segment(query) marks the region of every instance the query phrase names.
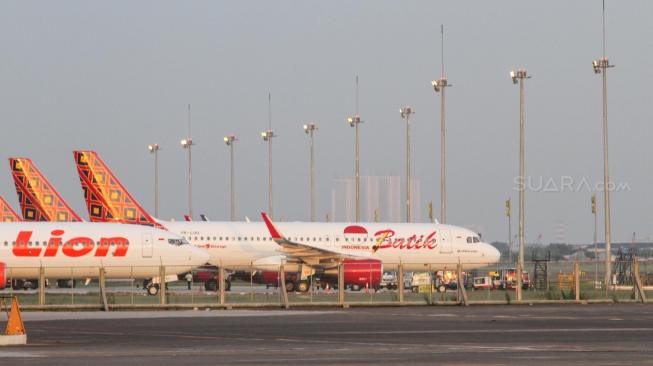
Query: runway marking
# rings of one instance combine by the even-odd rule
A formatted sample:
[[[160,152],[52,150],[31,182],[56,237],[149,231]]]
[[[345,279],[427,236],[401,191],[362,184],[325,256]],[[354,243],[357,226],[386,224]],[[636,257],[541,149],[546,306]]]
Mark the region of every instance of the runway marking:
[[[653,328],[544,328],[534,329],[482,329],[460,330],[448,330],[444,331],[440,330],[422,330],[370,331],[352,331],[330,332],[321,332],[321,334],[350,334],[354,335],[363,334],[443,334],[458,333],[462,334],[485,333],[491,333],[495,334],[504,333],[539,333],[544,332],[551,333],[562,332],[560,333],[583,332],[653,332]]]

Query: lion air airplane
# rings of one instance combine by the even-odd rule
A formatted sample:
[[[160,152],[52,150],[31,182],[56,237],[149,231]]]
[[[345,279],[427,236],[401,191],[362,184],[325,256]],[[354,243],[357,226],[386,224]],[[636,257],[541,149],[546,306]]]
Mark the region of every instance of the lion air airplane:
[[[286,270],[302,274],[290,286],[297,286],[302,291],[308,289],[306,278],[316,270],[325,272],[332,271],[341,263],[348,264],[360,272],[375,272],[369,277],[380,278],[383,270],[395,270],[401,263],[405,271],[428,270],[444,270],[454,268],[460,262],[466,270],[499,261],[499,252],[491,245],[481,241],[479,235],[469,230],[451,225],[412,223],[307,223],[299,222],[274,224],[263,212],[264,223],[258,222],[161,221],[153,218],[134,199],[94,151],[75,151],[74,156],[91,221],[132,223],[165,228],[180,235],[194,245],[206,249],[211,256],[210,264],[231,269],[272,269],[284,262]]]
[[[206,252],[191,245],[184,239],[168,231],[136,225],[70,222],[66,223],[52,222],[5,222],[0,224],[0,287],[5,287],[9,279],[39,278],[39,268],[44,268],[46,278],[97,278],[101,267],[106,269],[106,278],[154,278],[159,276],[159,266],[165,266],[170,275],[187,272],[193,267],[205,264],[210,257]]]
[[[98,276],[97,267],[104,265],[107,269],[107,277],[125,278],[130,276],[138,278],[156,278],[159,274],[158,267],[163,264],[173,266],[166,270],[171,275],[186,272],[190,269],[189,264],[194,267],[204,264],[209,260],[196,253],[195,258],[201,260],[196,263],[190,263],[192,253],[198,251],[183,240],[169,232],[131,225],[120,225],[126,227],[118,229],[125,231],[139,230],[143,233],[135,233],[131,241],[125,236],[107,235],[99,239],[91,239],[92,235],[81,236],[77,235],[66,241],[60,237],[65,234],[66,230],[54,229],[50,231],[52,238],[44,241],[32,239],[28,231],[21,231],[10,241],[0,242],[0,246],[10,247],[18,262],[4,263],[11,270],[10,277],[15,280],[38,277],[38,267],[43,263],[48,278],[60,278],[57,282],[59,287],[70,287],[69,278],[74,277],[92,278]],[[21,209],[25,222],[81,222],[82,220],[70,207],[29,158],[10,158],[9,161]],[[9,205],[0,198],[0,210],[3,214],[3,221],[20,221]],[[97,236],[99,226],[87,224],[84,232]],[[135,255],[128,256],[129,242],[136,244]],[[156,293],[157,285],[151,282],[148,291]],[[11,258],[7,256],[0,256],[0,266],[3,266],[2,258]],[[22,242],[27,243],[27,248],[20,248]],[[101,248],[104,239],[108,248]],[[43,256],[35,254],[43,249]],[[84,250],[75,251],[76,245]],[[116,231],[116,226],[106,228]],[[69,241],[73,247],[67,247]],[[60,245],[62,254],[58,254]],[[116,265],[120,268],[108,268]],[[93,244],[97,245],[96,249],[92,248]]]

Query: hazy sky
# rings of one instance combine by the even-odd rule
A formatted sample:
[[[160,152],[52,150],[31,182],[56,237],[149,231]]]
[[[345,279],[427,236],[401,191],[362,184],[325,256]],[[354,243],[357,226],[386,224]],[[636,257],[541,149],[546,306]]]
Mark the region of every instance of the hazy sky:
[[[146,144],[161,144],[161,218],[181,217],[186,210],[186,157],[178,142],[186,133],[187,103],[192,104],[194,150],[195,214],[205,213],[215,220],[228,218],[228,154],[222,136],[236,133],[238,215],[259,219],[258,212],[267,208],[266,147],[259,134],[267,126],[267,94],[272,92],[275,166],[275,215],[290,220],[308,219],[308,146],[302,123],[316,121],[317,211],[321,218],[330,210],[332,179],[353,174],[353,131],[344,121],[354,111],[354,75],[360,74],[361,168],[363,175],[404,174],[404,128],[397,109],[403,105],[413,106],[413,174],[421,180],[422,208],[429,199],[439,208],[439,101],[429,82],[440,75],[440,23],[445,23],[446,74],[453,86],[447,93],[448,137],[448,222],[480,230],[488,240],[506,240],[507,223],[502,211],[505,198],[513,197],[515,233],[517,198],[513,180],[518,171],[518,88],[509,81],[508,70],[524,66],[533,76],[526,84],[526,169],[536,188],[540,179],[573,180],[574,186],[558,192],[530,191],[526,194],[526,238],[530,243],[541,233],[544,243],[558,239],[574,242],[591,241],[593,229],[588,186],[574,189],[583,179],[591,186],[602,181],[601,78],[592,72],[591,61],[601,56],[601,1],[366,1],[114,1],[0,2],[0,119],[2,126],[1,159],[14,155],[31,157],[75,210],[86,216],[71,150],[79,148],[97,150],[139,201],[153,212],[153,163]],[[653,176],[651,166],[653,51],[653,1],[607,1],[607,52],[616,67],[609,72],[610,162],[612,180],[627,184],[630,189],[612,193],[613,241],[629,241],[635,231],[640,240],[652,238]],[[16,196],[7,163],[0,177],[0,193],[16,207]]]

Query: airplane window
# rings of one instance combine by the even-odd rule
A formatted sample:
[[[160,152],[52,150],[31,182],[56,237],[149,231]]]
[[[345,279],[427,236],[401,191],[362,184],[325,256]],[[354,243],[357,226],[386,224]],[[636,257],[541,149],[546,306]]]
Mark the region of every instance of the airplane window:
[[[241,237],[238,237],[239,242],[241,239]]]
[[[254,237],[250,237],[250,240],[253,241],[254,241]]]
[[[260,237],[256,237],[256,240],[259,241],[260,241]]]
[[[472,243],[473,241],[472,237],[467,237],[466,239],[467,243]]]
[[[195,240],[196,240],[197,242],[198,238],[196,235],[194,239]]]
[[[335,240],[338,242],[339,240],[339,238],[337,236]]]

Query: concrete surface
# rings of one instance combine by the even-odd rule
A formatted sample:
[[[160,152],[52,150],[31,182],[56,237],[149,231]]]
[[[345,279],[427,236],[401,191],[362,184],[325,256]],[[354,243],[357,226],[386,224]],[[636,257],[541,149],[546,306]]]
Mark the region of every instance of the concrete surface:
[[[30,343],[23,347],[4,347],[0,349],[0,365],[107,365],[130,364],[153,365],[391,365],[399,364],[486,365],[593,365],[653,364],[653,305],[616,304],[610,305],[431,307],[386,308],[355,308],[343,310],[233,311],[138,312],[120,313],[24,313]]]

